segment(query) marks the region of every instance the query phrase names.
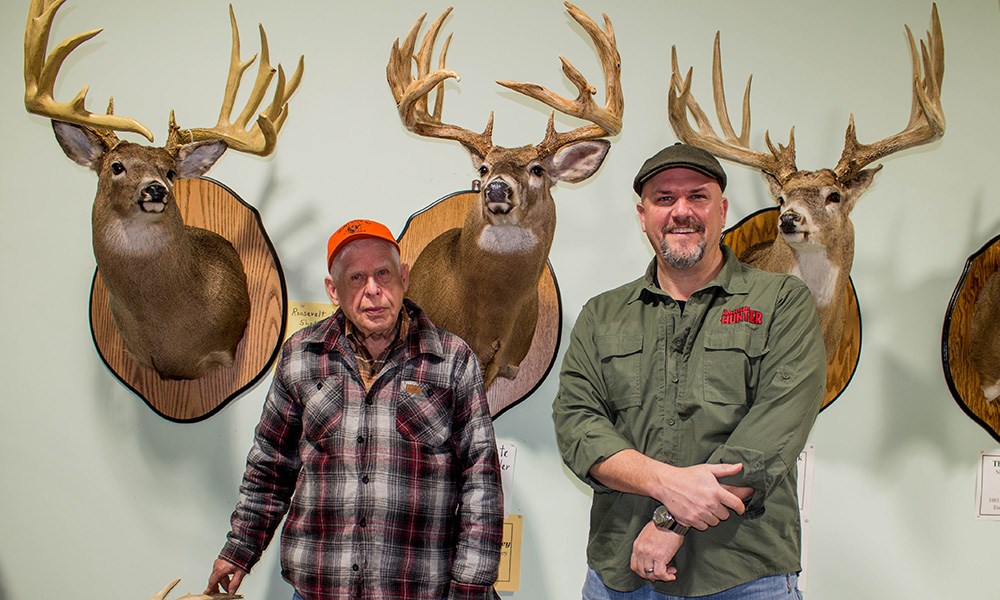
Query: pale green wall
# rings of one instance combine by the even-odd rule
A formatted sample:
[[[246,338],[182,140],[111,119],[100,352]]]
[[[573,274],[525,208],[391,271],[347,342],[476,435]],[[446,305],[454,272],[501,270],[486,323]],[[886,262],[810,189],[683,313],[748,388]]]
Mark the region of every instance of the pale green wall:
[[[88,328],[88,297],[93,269],[88,211],[96,182],[90,173],[64,159],[45,120],[25,114],[21,102],[21,38],[28,0],[6,0],[0,8],[0,124],[6,143],[0,151],[0,341],[0,491],[0,598],[147,598],[173,577],[183,577],[179,592],[200,592],[225,532],[266,385],[259,386],[204,423],[180,426],[158,417],[114,379],[97,356]],[[948,55],[943,98],[949,126],[942,142],[885,159],[885,168],[855,211],[857,254],[853,274],[863,314],[864,340],[860,366],[848,391],[820,417],[811,437],[817,459],[808,559],[810,600],[857,598],[989,598],[997,592],[992,576],[1000,524],[973,519],[976,452],[999,445],[956,406],[943,380],[939,349],[943,314],[967,256],[1000,231],[1000,207],[995,198],[1000,92],[1000,8],[994,0],[943,0],[939,5]],[[695,65],[696,91],[707,107],[712,36],[720,29],[733,114],[747,73],[755,73],[753,143],[761,147],[765,127],[780,139],[795,124],[801,168],[831,167],[839,155],[849,112],[853,112],[863,142],[901,129],[910,107],[909,66],[902,25],[923,33],[930,20],[927,0],[817,2],[660,0],[623,2],[582,0],[581,7],[595,16],[607,10],[616,27],[624,69],[625,123],[602,170],[587,183],[556,187],[559,223],[551,255],[564,300],[564,342],[585,299],[636,276],[651,256],[635,217],[630,181],[641,160],[675,138],[664,116],[670,45],[678,44],[682,63]],[[423,9],[437,15],[444,2],[327,2],[242,0],[236,7],[246,55],[257,48],[253,24],[265,21],[275,59],[289,64],[304,52],[308,71],[274,157],[226,156],[211,173],[259,209],[285,268],[291,300],[322,301],[323,247],[331,229],[350,218],[371,216],[398,230],[410,214],[443,195],[466,187],[472,175],[466,155],[456,144],[418,139],[400,126],[383,74],[389,48]],[[106,31],[72,56],[57,91],[64,100],[89,83],[94,111],[113,93],[118,112],[144,120],[162,143],[171,106],[186,127],[213,123],[228,61],[229,33],[225,1],[69,1],[57,22],[55,38],[103,25]],[[491,83],[498,78],[535,81],[569,94],[572,90],[557,69],[560,53],[602,86],[590,43],[556,1],[459,2],[445,29],[456,33],[448,62],[464,77],[449,93],[445,119],[477,130],[496,109],[496,142],[513,146],[540,140],[547,111]],[[533,396],[497,420],[497,435],[519,446],[511,508],[525,516],[523,590],[511,598],[558,600],[580,597],[589,494],[560,464],[548,414],[558,379],[552,374]],[[730,223],[770,203],[762,180],[750,169],[730,165]],[[291,594],[277,573],[274,547],[242,588],[249,600],[278,600]]]

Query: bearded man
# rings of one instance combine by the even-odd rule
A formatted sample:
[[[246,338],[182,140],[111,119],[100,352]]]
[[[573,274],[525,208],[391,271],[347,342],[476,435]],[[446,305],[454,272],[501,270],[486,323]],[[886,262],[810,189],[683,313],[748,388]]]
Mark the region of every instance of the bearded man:
[[[800,566],[800,526],[796,488],[796,463],[824,397],[826,363],[824,345],[813,298],[804,283],[791,275],[764,273],[740,262],[720,240],[728,207],[725,172],[711,153],[678,143],[647,159],[634,179],[639,220],[655,254],[643,277],[591,299],[581,310],[563,361],[553,415],[560,450],[567,466],[594,490],[587,553],[589,567],[583,591],[584,600],[667,600],[690,597],[714,600],[799,598],[796,581]]]

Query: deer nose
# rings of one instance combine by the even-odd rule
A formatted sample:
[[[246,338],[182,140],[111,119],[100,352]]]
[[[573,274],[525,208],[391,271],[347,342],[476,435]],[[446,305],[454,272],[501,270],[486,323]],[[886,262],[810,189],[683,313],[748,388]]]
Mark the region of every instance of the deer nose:
[[[488,208],[491,212],[504,214],[510,211],[512,207],[511,199],[512,193],[511,187],[505,182],[501,180],[494,180],[485,187],[485,196]]]
[[[786,212],[780,216],[780,226],[782,230],[793,230],[796,226],[802,222],[802,217],[796,213],[792,212]]]
[[[144,190],[144,194],[151,200],[157,202],[162,202],[167,193],[166,188],[158,183],[154,183],[147,186]]]

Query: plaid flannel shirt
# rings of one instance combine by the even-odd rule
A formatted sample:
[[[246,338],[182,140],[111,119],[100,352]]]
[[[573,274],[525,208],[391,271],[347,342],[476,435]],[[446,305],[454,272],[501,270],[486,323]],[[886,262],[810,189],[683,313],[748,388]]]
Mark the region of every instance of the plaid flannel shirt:
[[[405,303],[411,322],[403,344],[393,351],[367,393],[360,378],[354,353],[343,332],[346,320],[342,312],[294,334],[284,346],[249,456],[230,532],[220,557],[248,571],[259,559],[282,517],[288,512],[281,539],[282,575],[308,600],[344,598],[398,599],[493,599],[499,559],[503,517],[498,456],[476,355],[456,336],[435,327],[415,304]]]

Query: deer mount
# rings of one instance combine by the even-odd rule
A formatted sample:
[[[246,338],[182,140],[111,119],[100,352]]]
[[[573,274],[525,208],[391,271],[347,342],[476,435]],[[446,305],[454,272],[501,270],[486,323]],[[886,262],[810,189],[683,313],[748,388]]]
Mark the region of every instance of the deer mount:
[[[214,128],[180,129],[171,111],[168,138],[164,147],[149,147],[118,139],[115,131],[139,133],[152,142],[154,138],[146,127],[134,119],[113,114],[113,99],[105,115],[90,113],[85,106],[87,87],[68,103],[55,100],[53,90],[59,70],[70,53],[102,30],[80,33],[63,41],[46,57],[53,19],[65,0],[32,0],[25,32],[25,106],[29,112],[50,118],[58,143],[70,159],[97,172],[98,186],[92,213],[93,243],[97,269],[94,290],[106,290],[106,306],[129,359],[116,374],[156,410],[157,398],[148,398],[131,383],[147,379],[150,372],[163,381],[206,380],[220,371],[238,370],[238,380],[218,388],[210,381],[208,407],[179,407],[165,417],[187,420],[201,417],[263,373],[276,354],[281,335],[253,336],[257,348],[243,348],[247,324],[273,308],[275,279],[284,313],[284,284],[271,246],[258,220],[249,219],[256,241],[248,245],[264,248],[263,267],[248,269],[243,260],[245,242],[238,251],[233,242],[215,231],[183,222],[181,208],[184,199],[175,195],[186,180],[204,175],[227,148],[263,156],[270,154],[287,115],[288,101],[301,82],[303,59],[287,82],[282,66],[271,68],[265,31],[260,27],[261,55],[256,78],[246,106],[235,121],[230,120],[242,76],[257,58],[242,63],[236,18],[230,6],[232,33],[231,64],[219,120]],[[272,102],[250,123],[277,72],[277,83]],[[175,391],[170,396],[191,396],[194,390]],[[96,335],[101,325],[92,321]]]
[[[1000,441],[1000,360],[1000,235],[991,240],[968,259],[945,314],[941,350],[945,377],[952,395],[961,408],[996,439]]]
[[[778,206],[776,222],[763,237],[748,240],[736,253],[742,260],[764,270],[794,274],[808,285],[817,303],[828,359],[828,384],[824,407],[834,400],[848,383],[856,365],[860,341],[860,323],[856,314],[857,331],[845,336],[845,325],[857,304],[850,277],[854,254],[854,230],[849,215],[882,166],[864,168],[891,154],[938,140],[944,133],[945,121],[940,99],[944,70],[944,46],[936,4],[931,13],[931,28],[918,50],[909,27],[905,28],[910,50],[913,75],[911,113],[904,130],[872,144],[859,144],[851,115],[840,160],[833,169],[799,170],[795,163],[794,127],[787,145],[773,145],[765,132],[766,152],[752,150],[749,145],[750,113],[750,79],[743,97],[741,130],[737,136],[728,115],[723,85],[719,33],[715,38],[712,75],[714,104],[723,136],[718,135],[691,93],[692,70],[682,77],[678,65],[676,47],[672,51],[672,72],[668,103],[669,120],[677,136],[686,143],[703,148],[718,157],[758,169],[763,175]],[[854,364],[844,363],[843,357],[854,355]]]
[[[502,81],[496,83],[539,101],[556,110],[592,123],[567,132],[555,132],[553,112],[542,142],[510,149],[492,144],[493,115],[481,134],[442,121],[444,83],[459,76],[444,65],[451,37],[444,44],[437,69],[432,70],[432,52],[442,25],[452,8],[447,9],[431,24],[416,54],[417,35],[426,15],[420,17],[401,44],[398,38],[393,45],[385,72],[404,127],[419,136],[457,141],[469,152],[479,176],[470,200],[444,232],[437,231],[429,242],[408,240],[419,230],[409,225],[399,241],[404,249],[413,246],[419,253],[411,265],[409,297],[422,307],[434,323],[457,334],[473,348],[482,366],[492,414],[496,415],[523,397],[496,398],[490,394],[496,382],[522,380],[520,370],[538,330],[558,331],[561,317],[556,296],[555,310],[540,315],[539,288],[555,289],[546,262],[555,230],[556,212],[551,190],[557,181],[580,182],[592,176],[601,165],[611,145],[605,138],[620,132],[623,106],[619,57],[612,24],[605,14],[603,29],[572,4],[565,4],[570,16],[588,33],[596,48],[604,71],[606,105],[599,108],[592,98],[596,91],[579,71],[563,58],[563,71],[580,92],[575,100],[566,99],[536,84]],[[558,334],[544,369],[532,371],[526,386],[528,394],[547,372],[558,346]],[[436,93],[434,105],[430,109],[428,95]]]

